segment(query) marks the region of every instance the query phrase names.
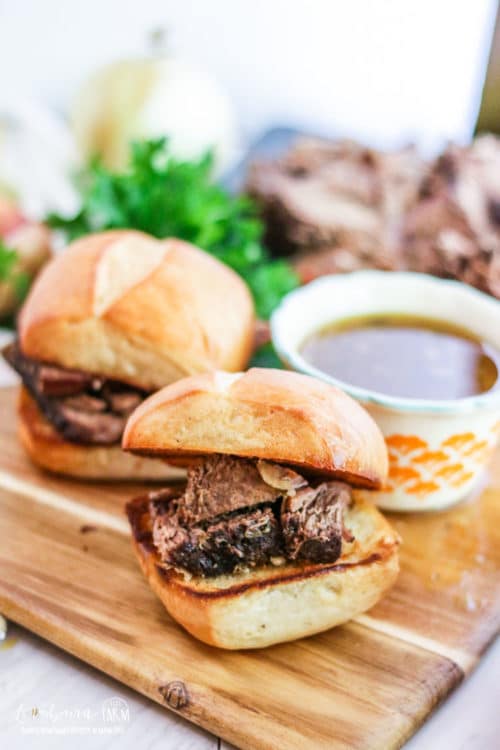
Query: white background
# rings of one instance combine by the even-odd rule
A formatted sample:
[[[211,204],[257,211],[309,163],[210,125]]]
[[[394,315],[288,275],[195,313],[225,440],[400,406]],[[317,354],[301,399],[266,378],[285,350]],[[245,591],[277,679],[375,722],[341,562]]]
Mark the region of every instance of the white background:
[[[225,86],[236,107],[244,134],[250,136],[273,124],[294,124],[321,132],[348,134],[378,145],[413,140],[433,148],[450,138],[464,140],[471,134],[476,115],[496,5],[492,0],[11,0],[0,0],[0,96],[9,89],[29,93],[62,109],[83,77],[100,63],[145,52],[148,32],[157,27],[168,27],[173,52],[213,72]]]

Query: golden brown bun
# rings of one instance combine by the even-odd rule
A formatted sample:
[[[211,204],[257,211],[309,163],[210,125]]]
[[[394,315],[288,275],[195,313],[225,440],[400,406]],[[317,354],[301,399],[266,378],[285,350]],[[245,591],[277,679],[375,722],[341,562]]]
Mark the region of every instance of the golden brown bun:
[[[135,457],[123,453],[119,445],[111,446],[86,446],[64,441],[40,410],[25,388],[21,386],[18,401],[18,414],[19,418],[18,429],[21,442],[33,462],[42,468],[58,474],[87,479],[120,480],[173,480],[185,477],[185,471],[167,465],[163,462],[145,458]]]
[[[30,357],[124,381],[148,390],[155,390],[186,375],[218,368],[232,371],[244,368],[252,351],[254,331],[254,310],[250,293],[242,279],[227,267],[200,250],[180,240],[170,239],[160,241],[138,231],[120,230],[91,235],[72,244],[45,267],[34,284],[20,315],[19,326],[21,349]]]
[[[331,385],[305,375],[279,370],[254,368],[245,373],[233,374],[214,372],[186,378],[167,387],[145,400],[130,417],[123,436],[123,448],[139,454],[171,456],[219,453],[247,457],[256,457],[293,465],[367,487],[380,487],[387,476],[387,452],[383,437],[375,423],[365,410],[345,393]]]
[[[257,648],[314,634],[345,622],[372,607],[395,581],[399,570],[398,549],[399,537],[376,508],[361,499],[346,511],[346,525],[356,537],[355,543],[345,544],[342,556],[333,564],[287,564],[281,567],[268,566],[249,572],[206,579],[185,575],[173,568],[162,567],[151,538],[151,527],[147,498],[138,498],[129,503],[127,509],[133,532],[133,543],[143,573],[171,616],[195,637],[211,645],[227,649]]]

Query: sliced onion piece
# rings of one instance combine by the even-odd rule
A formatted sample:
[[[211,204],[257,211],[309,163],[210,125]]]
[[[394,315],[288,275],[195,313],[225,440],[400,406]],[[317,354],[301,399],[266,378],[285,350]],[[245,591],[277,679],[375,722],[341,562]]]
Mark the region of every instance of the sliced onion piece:
[[[300,474],[290,469],[274,463],[259,459],[257,463],[257,468],[263,481],[270,486],[276,489],[284,491],[291,496],[295,495],[297,489],[308,486],[307,480],[303,478]]]

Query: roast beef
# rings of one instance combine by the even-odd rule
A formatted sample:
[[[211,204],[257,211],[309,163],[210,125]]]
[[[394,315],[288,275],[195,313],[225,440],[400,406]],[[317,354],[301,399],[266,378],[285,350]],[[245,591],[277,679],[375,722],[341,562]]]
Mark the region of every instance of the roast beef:
[[[176,496],[172,491],[151,493],[150,510],[153,520],[153,539],[162,562],[183,569],[193,574],[209,577],[270,564],[281,564],[287,560],[320,563],[334,562],[341,555],[342,541],[353,541],[343,522],[344,511],[351,501],[350,487],[340,482],[324,482],[315,487],[294,470],[272,463],[215,454],[188,472],[187,486],[183,494]]]
[[[274,253],[291,255],[303,280],[309,280],[322,273],[354,270],[367,267],[390,269],[400,266],[399,232],[404,213],[416,200],[425,166],[414,149],[408,148],[390,153],[376,151],[350,141],[332,141],[309,138],[299,140],[285,155],[276,160],[256,162],[251,168],[247,188],[260,206],[266,227],[266,242]]]
[[[231,573],[240,568],[250,568],[267,564],[271,558],[281,556],[283,548],[280,526],[271,506],[266,505],[222,515],[208,521],[191,526],[185,526],[180,523],[179,505],[157,501],[152,501],[152,512],[155,519],[153,527],[153,540],[163,561],[184,569],[193,574],[208,577]]]
[[[76,395],[83,392],[92,385],[93,377],[89,374],[75,370],[66,369],[53,365],[39,362],[24,355],[17,341],[3,349],[3,356],[7,361],[20,375],[24,383],[31,392],[36,392],[42,395],[52,397]]]
[[[106,384],[102,391],[110,409],[115,413],[127,417],[137,408],[144,398],[145,393],[129,388],[124,388],[118,391],[108,384]]]
[[[323,563],[340,557],[342,540],[344,536],[343,514],[351,501],[350,487],[342,482],[324,482],[315,488],[308,487],[299,491],[296,495],[283,500],[281,511],[281,520],[287,557],[293,560],[300,559]]]
[[[403,236],[406,263],[410,269],[458,279],[500,298],[500,140],[494,136],[486,135],[477,138],[468,146],[450,145],[435,162],[429,175],[422,185],[419,201],[406,218]]]
[[[65,440],[72,442],[84,444],[99,444],[104,445],[118,443],[124,431],[126,418],[109,412],[86,411],[69,407],[65,403],[63,398],[46,405],[45,413]]]
[[[254,461],[229,456],[215,455],[204,460],[202,464],[189,471],[186,490],[180,512],[180,520],[186,524],[197,523],[239,509],[275,501],[280,493],[263,480]]]
[[[19,343],[15,342],[3,350],[3,355],[7,361],[20,375],[24,384],[42,412],[64,439],[74,443],[93,445],[97,444],[104,445],[114,444],[120,441],[128,415],[145,397],[145,392],[125,384],[89,373],[63,368],[53,364],[41,362],[23,355]]]

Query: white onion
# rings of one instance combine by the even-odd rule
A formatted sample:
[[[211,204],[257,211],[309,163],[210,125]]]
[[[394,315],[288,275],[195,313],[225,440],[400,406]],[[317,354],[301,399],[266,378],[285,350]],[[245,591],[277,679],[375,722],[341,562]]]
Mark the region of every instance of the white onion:
[[[137,138],[169,137],[173,153],[182,158],[195,158],[211,147],[215,153],[215,171],[219,173],[230,165],[238,155],[238,134],[233,109],[227,96],[213,77],[178,60],[166,58],[149,58],[114,63],[96,72],[83,86],[77,95],[72,107],[71,118],[76,140],[84,158],[100,155],[107,166],[117,169],[126,166],[130,141]]]

